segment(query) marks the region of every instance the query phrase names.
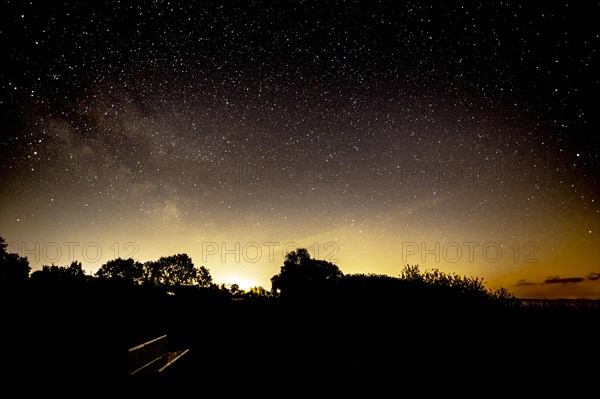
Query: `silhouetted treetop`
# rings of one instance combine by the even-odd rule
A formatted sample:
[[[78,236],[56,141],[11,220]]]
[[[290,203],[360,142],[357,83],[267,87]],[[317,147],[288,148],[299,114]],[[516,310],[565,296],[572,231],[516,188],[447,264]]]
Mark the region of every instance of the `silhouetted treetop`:
[[[26,282],[29,276],[29,273],[31,269],[27,258],[14,253],[9,253],[6,251],[7,245],[5,242],[4,238],[0,237],[0,284],[20,284]]]
[[[74,261],[68,266],[44,265],[41,270],[36,271],[32,273],[31,278],[33,281],[47,283],[83,283],[87,278],[80,262]]]
[[[143,265],[139,262],[131,258],[126,259],[119,258],[109,261],[100,268],[96,273],[98,277],[109,279],[119,280],[127,283],[134,284],[141,282],[143,274]]]
[[[144,263],[142,267],[141,280],[143,284],[155,286],[167,287],[171,287],[179,285],[190,285],[198,283],[200,287],[210,287],[212,283],[212,278],[208,269],[203,266],[198,269],[194,266],[191,258],[186,254],[178,254],[166,257],[162,257],[157,260]]]
[[[205,287],[207,288],[212,286],[213,280],[208,269],[201,265],[197,272],[197,281],[200,287]]]
[[[300,248],[295,251],[292,251],[287,254],[279,274],[271,278],[273,292],[278,293],[284,297],[292,297],[309,294],[320,294],[325,293],[333,288],[335,283],[344,276],[336,264],[323,260],[312,259],[307,249]]]

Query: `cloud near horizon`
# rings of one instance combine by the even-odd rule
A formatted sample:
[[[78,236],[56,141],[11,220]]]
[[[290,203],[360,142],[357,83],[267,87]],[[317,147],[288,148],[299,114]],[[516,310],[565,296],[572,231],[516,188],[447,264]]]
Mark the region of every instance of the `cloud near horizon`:
[[[521,279],[514,285],[518,287],[525,286],[544,285],[551,284],[576,284],[581,283],[587,280],[591,281],[595,281],[600,280],[600,273],[592,272],[585,277],[572,277],[562,278],[559,276],[551,276],[547,278],[541,283],[533,282],[525,279]]]
[[[531,282],[525,279],[521,279],[514,285],[519,286],[531,286],[538,285],[537,283]]]
[[[543,283],[544,284],[571,284],[579,283],[583,282],[586,279],[582,277],[575,277],[561,278],[558,276],[551,276],[546,279]]]
[[[589,274],[588,274],[587,278],[589,279],[587,280],[595,281],[600,279],[600,273],[596,273],[594,272]]]

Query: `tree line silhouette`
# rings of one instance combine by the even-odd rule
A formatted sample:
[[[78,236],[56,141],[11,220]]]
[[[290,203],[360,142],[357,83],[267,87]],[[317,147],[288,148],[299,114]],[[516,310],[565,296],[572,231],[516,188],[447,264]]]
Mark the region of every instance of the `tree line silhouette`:
[[[334,296],[350,296],[355,293],[375,297],[390,293],[401,293],[432,298],[460,298],[466,303],[488,302],[509,306],[518,306],[520,302],[506,289],[489,290],[483,285],[483,279],[444,273],[436,269],[421,271],[417,265],[406,265],[398,277],[374,274],[355,274],[345,275],[338,266],[328,261],[311,258],[307,249],[300,248],[287,254],[278,274],[271,278],[271,291],[256,286],[246,292],[237,285],[215,284],[209,270],[204,266],[196,267],[188,254],[178,254],[143,263],[130,258],[126,259],[118,258],[108,261],[99,268],[94,275],[86,275],[80,262],[74,261],[68,266],[47,265],[29,275],[31,269],[27,258],[6,251],[5,241],[0,236],[0,281],[3,286],[24,284],[29,278],[33,283],[44,284],[60,283],[83,284],[94,278],[126,286],[147,286],[171,289],[182,286],[217,289],[238,297],[251,296],[271,296],[290,301],[307,300],[322,300]]]

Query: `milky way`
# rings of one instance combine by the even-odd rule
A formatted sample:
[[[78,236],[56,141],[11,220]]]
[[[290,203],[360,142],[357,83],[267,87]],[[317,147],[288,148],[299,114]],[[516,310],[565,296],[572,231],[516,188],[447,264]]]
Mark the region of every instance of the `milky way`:
[[[302,2],[295,6],[256,2],[190,4],[175,2],[109,2],[103,6],[73,2],[54,4],[33,1],[28,4],[4,2],[1,30],[1,191],[0,234],[37,269],[48,263],[65,264],[76,257],[90,273],[111,257],[131,255],[142,261],[181,252],[190,253],[196,265],[207,265],[216,281],[269,286],[269,277],[278,272],[286,247],[307,246],[313,255],[335,261],[345,273],[399,273],[404,263],[485,277],[491,286],[503,285],[522,296],[600,296],[600,281],[585,277],[600,271],[600,209],[598,205],[598,91],[599,6],[566,4],[537,6],[516,2],[496,2],[463,6],[414,3]],[[579,278],[576,283],[564,283],[565,278]]]

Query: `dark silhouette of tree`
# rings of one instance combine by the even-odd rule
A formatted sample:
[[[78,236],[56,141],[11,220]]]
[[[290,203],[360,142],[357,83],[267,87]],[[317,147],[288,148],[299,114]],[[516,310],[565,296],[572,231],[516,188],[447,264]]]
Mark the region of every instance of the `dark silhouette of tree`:
[[[117,280],[132,284],[138,283],[142,280],[143,272],[143,265],[131,258],[126,259],[118,258],[109,261],[105,264],[97,271],[96,275],[101,278]]]
[[[158,261],[163,271],[163,275],[164,285],[169,286],[184,284],[193,284],[196,280],[197,271],[195,268],[191,258],[186,254],[179,254],[167,257],[161,257]]]
[[[195,268],[191,258],[186,254],[179,254],[166,257],[162,257],[156,261],[150,262],[146,262],[143,266],[142,279],[145,284],[157,286],[171,287],[184,284],[194,284],[197,280],[197,276],[198,270]],[[206,274],[202,277],[206,278]]]
[[[220,283],[222,284],[216,285],[216,287],[218,290],[228,294],[230,294],[230,290],[229,289],[225,283]]]
[[[233,283],[232,285],[231,283],[230,291],[232,295],[235,295],[241,292],[239,285],[235,283]]]
[[[82,267],[82,266],[81,262],[73,261],[67,268],[67,275],[75,279],[85,279],[85,273]]]
[[[52,283],[81,283],[86,282],[87,278],[80,262],[74,261],[68,266],[44,265],[41,270],[35,271],[31,276],[32,280],[37,282]]]
[[[212,286],[213,280],[208,269],[201,265],[197,272],[197,280],[200,287],[202,287],[207,288]]]
[[[20,284],[27,281],[31,269],[27,258],[14,253],[9,253],[6,251],[7,245],[2,237],[0,237],[0,284]]]
[[[157,286],[161,285],[161,278],[160,273],[161,275],[160,264],[156,261],[148,261],[143,264],[142,269],[142,284],[147,285],[153,286]]]
[[[261,286],[257,286],[255,287],[251,287],[248,292],[248,295],[251,296],[267,296],[268,294],[267,290]]]
[[[334,287],[335,283],[339,281],[343,276],[343,274],[336,264],[323,260],[312,259],[307,249],[300,248],[295,251],[292,251],[287,254],[279,274],[271,278],[273,292],[278,293],[283,297],[296,297],[306,294],[322,294],[326,293]]]

